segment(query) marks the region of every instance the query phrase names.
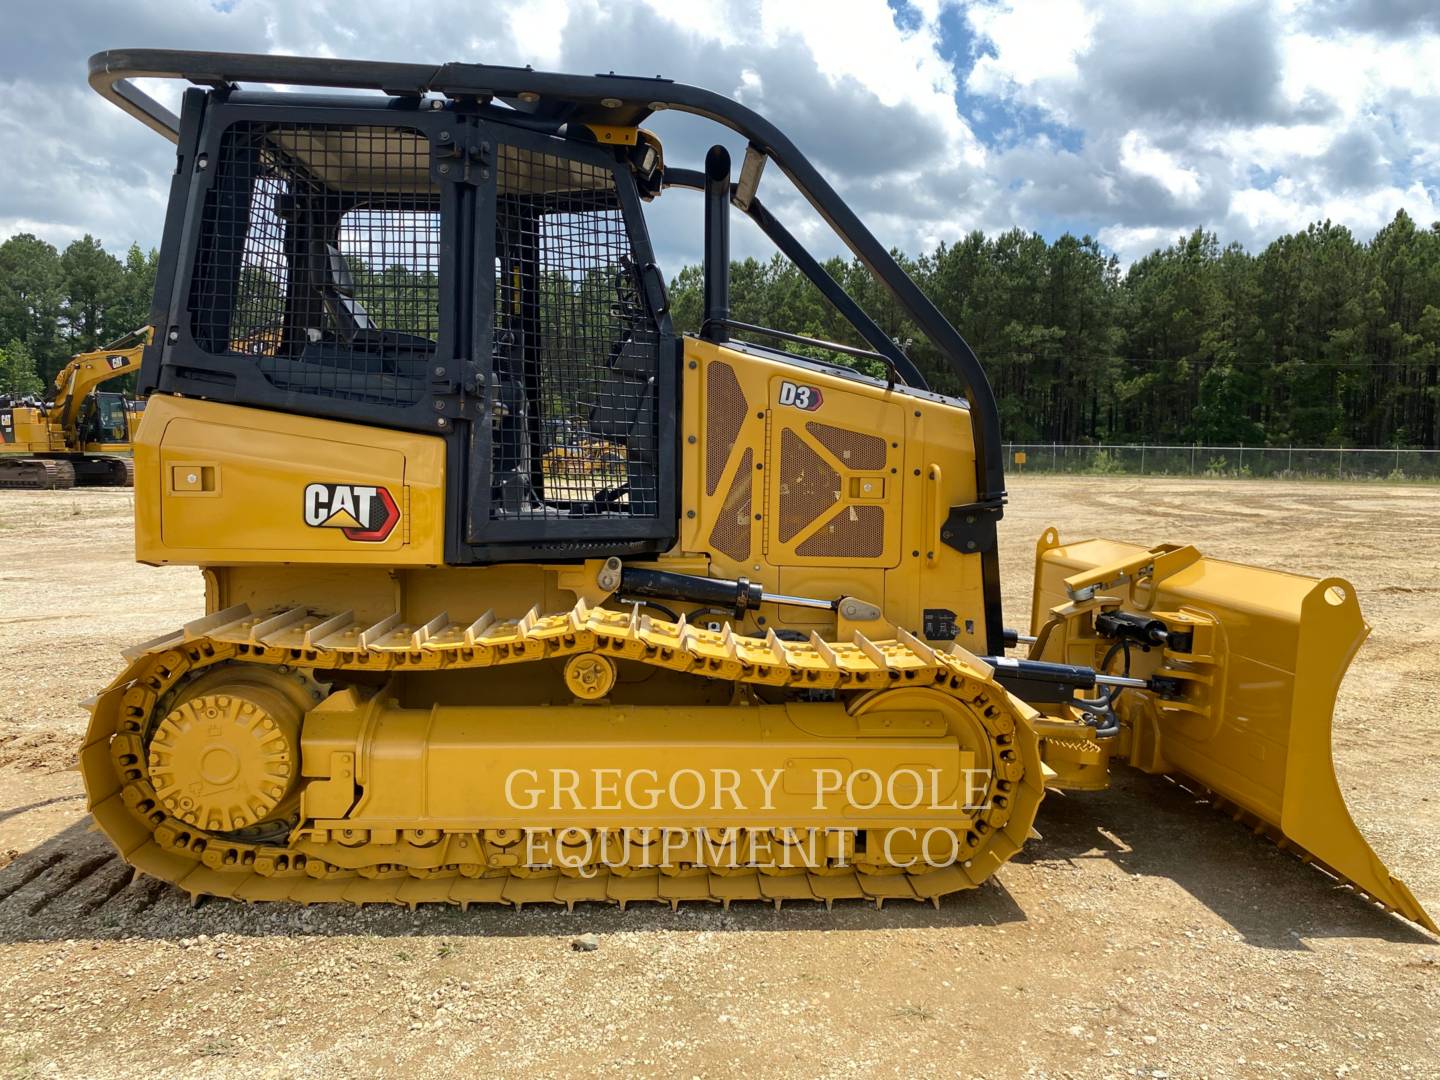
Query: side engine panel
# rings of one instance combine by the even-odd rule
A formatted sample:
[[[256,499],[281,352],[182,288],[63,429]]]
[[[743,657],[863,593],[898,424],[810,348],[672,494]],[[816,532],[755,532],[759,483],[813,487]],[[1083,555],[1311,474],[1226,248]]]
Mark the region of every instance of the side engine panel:
[[[151,398],[136,438],[136,558],[147,563],[239,564],[293,562],[419,566],[443,564],[445,480],[443,442],[438,438],[158,394]]]
[[[708,553],[716,575],[764,581],[771,591],[828,598],[847,594],[880,606],[884,617],[938,642],[954,641],[984,651],[980,554],[963,554],[941,543],[940,536],[949,508],[975,499],[974,450],[969,411],[950,402],[898,392],[820,369],[800,368],[779,359],[687,338],[685,342],[682,489],[682,550]],[[820,626],[834,618],[829,612],[783,609],[772,614],[776,625]]]

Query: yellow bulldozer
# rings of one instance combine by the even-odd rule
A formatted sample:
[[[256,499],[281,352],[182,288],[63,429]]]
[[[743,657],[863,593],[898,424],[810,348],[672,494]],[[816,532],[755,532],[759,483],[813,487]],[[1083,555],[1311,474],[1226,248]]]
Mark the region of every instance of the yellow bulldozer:
[[[1047,790],[1098,790],[1117,766],[1176,776],[1378,904],[1434,931],[1428,914],[1378,860],[1349,818],[1331,766],[1330,723],[1338,683],[1367,630],[1350,585],[1218,561],[1189,546],[1040,537],[1028,628],[1005,628],[996,532],[1006,497],[996,400],[973,352],[787,136],[734,99],[659,78],[578,76],[469,64],[427,65],[141,50],[97,54],[90,81],[106,98],[178,144],[156,291],[157,332],[139,377],[149,402],[135,445],[137,559],[202,568],[206,614],[128,652],[123,669],[96,699],[80,759],[92,815],[132,865],[197,897],[402,904],[931,900],[980,885],[1028,842]],[[729,309],[729,224],[744,213],[847,319],[864,348],[738,322]],[[910,353],[872,320],[761,200],[758,188],[773,164],[882,284],[942,365],[933,389]],[[704,318],[698,334],[677,334],[645,221],[647,202],[690,189],[704,218]],[[743,153],[737,172],[723,143],[696,170],[670,165],[644,119],[664,109],[712,120]],[[141,77],[188,82],[177,116],[135,87]]]
[[[145,404],[124,394],[99,390],[101,384],[139,370],[142,354],[154,332],[147,326],[121,337],[105,347],[73,356],[56,376],[50,401],[28,396],[0,396],[0,489],[67,489],[76,486],[132,486],[134,481],[133,461],[129,456],[132,435]]]

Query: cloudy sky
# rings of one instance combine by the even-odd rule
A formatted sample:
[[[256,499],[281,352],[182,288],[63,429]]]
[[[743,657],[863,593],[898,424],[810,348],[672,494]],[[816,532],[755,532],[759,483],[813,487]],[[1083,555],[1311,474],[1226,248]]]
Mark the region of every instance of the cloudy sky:
[[[1440,9],[1435,0],[1345,0],[1165,3],[1124,0],[483,0],[50,0],[12,11],[0,42],[0,236],[28,230],[61,245],[89,231],[113,250],[158,244],[172,146],[101,101],[85,84],[86,56],[103,48],[149,46],[434,62],[452,59],[573,71],[663,75],[729,94],[766,114],[791,135],[885,241],[914,253],[977,228],[992,232],[1018,225],[1054,237],[1067,230],[1097,236],[1126,262],[1198,224],[1251,246],[1326,216],[1367,237],[1402,207],[1426,225],[1440,217]],[[654,206],[651,228],[670,273],[699,254],[700,218],[694,195],[675,191]],[[650,124],[666,140],[668,161],[698,167],[715,128],[667,113]],[[824,256],[837,249],[819,222],[805,218],[779,176],[767,175],[762,192]],[[764,238],[739,230],[740,253],[768,255]]]

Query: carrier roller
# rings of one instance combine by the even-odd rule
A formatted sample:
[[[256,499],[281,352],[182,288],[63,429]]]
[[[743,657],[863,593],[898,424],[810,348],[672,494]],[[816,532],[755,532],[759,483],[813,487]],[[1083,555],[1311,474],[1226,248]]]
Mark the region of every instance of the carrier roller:
[[[1044,788],[1033,712],[994,681],[989,666],[965,652],[939,653],[901,630],[892,639],[799,642],[743,637],[581,603],[568,612],[457,622],[442,613],[422,624],[402,623],[398,614],[369,626],[350,615],[302,608],[253,613],[242,606],[219,612],[131,652],[128,669],[96,699],[80,765],[95,820],[132,865],[199,897],[402,903],[712,901],[931,899],[981,884],[1028,838]],[[414,688],[500,665],[536,680],[563,671],[551,705],[510,707],[413,702]],[[645,701],[624,699],[647,671],[656,677]],[[702,680],[708,692],[665,695],[664,685],[695,690],[689,679]]]

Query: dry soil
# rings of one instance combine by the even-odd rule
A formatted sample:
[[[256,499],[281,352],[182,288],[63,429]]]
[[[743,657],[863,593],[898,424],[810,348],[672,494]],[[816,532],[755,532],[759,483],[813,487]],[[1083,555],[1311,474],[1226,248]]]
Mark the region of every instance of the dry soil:
[[[1160,779],[1123,773],[1105,794],[1047,798],[1037,824],[1043,836],[982,889],[930,906],[680,909],[322,910],[210,902],[195,909],[171,887],[130,877],[101,837],[87,830],[79,779],[68,768],[86,717],[77,704],[111,678],[122,649],[201,613],[198,573],[131,563],[129,491],[0,494],[0,1073],[12,1076],[355,1076],[453,1073],[720,1076],[1440,1076],[1440,949],[1433,938],[1375,908]],[[1050,523],[1066,534],[1197,542],[1207,554],[1353,580],[1374,630],[1343,687],[1334,727],[1337,770],[1356,819],[1386,863],[1433,913],[1440,913],[1440,701],[1440,488],[1187,479],[1017,477],[1002,531],[1008,609],[1017,623],[1027,608],[1032,540]],[[597,934],[597,951],[572,951],[572,938]]]

